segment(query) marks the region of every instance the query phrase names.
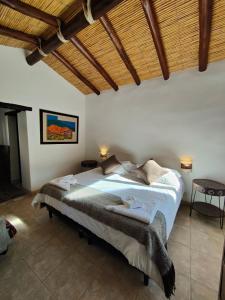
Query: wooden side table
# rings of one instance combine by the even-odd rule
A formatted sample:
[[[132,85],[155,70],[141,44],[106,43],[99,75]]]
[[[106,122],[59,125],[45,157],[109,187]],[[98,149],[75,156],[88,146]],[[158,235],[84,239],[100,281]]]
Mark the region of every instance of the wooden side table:
[[[88,171],[92,169],[97,168],[98,164],[99,163],[95,160],[85,160],[81,162],[81,171],[86,172],[84,171]]]
[[[225,204],[225,185],[216,181],[205,179],[194,179],[192,183],[191,205],[190,206],[190,217],[193,209],[202,214],[209,217],[219,218],[220,220],[220,224],[221,230],[223,227],[224,220],[225,212],[224,214]],[[195,201],[196,195],[196,191],[205,195],[205,200],[204,202],[200,201]],[[218,197],[218,207],[212,204],[212,197]],[[207,195],[211,196],[210,197],[210,202],[207,202]],[[222,197],[222,202],[221,200]]]

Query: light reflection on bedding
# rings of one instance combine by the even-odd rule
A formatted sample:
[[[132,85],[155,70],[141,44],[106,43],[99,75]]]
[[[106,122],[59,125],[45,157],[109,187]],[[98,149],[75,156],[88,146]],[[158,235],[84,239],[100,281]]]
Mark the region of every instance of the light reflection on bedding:
[[[123,199],[125,199],[130,196],[147,201],[156,203],[156,211],[159,210],[166,216],[167,231],[168,236],[172,228],[173,222],[178,208],[182,199],[184,190],[183,186],[184,186],[182,178],[175,175],[177,179],[174,186],[165,184],[158,182],[156,182],[149,186],[141,182],[138,178],[131,174],[124,176],[117,174],[113,174],[105,176],[102,174],[101,167],[87,172],[76,175],[79,184],[83,185],[87,185],[97,190],[115,195]]]

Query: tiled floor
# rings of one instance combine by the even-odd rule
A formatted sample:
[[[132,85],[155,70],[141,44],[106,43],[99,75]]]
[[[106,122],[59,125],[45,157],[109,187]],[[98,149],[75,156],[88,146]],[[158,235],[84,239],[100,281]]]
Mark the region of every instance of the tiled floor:
[[[0,256],[0,300],[14,300],[36,300],[55,299],[68,300],[72,299],[97,300],[105,299],[154,300],[165,299],[162,291],[151,281],[148,287],[143,286],[141,273],[131,267],[119,257],[115,256],[106,248],[95,245],[88,246],[86,239],[79,239],[77,231],[58,217],[49,220],[46,209],[36,210],[31,207],[31,197],[28,196],[0,205],[0,214],[8,218],[18,229],[18,233],[10,247],[6,256]],[[202,218],[193,212],[193,218],[189,217],[187,205],[181,205],[168,245],[169,252],[174,262],[176,270],[176,295],[171,299],[182,300],[216,300],[218,292],[221,259],[224,236],[224,231],[220,230],[218,222]]]

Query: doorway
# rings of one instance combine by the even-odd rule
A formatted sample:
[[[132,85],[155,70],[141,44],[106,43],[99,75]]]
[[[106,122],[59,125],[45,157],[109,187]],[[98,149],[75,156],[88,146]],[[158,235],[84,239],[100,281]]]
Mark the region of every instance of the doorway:
[[[21,154],[20,139],[18,121],[18,114],[26,109],[22,106],[14,105],[0,102],[0,203],[23,195],[27,192],[22,185],[21,158]]]

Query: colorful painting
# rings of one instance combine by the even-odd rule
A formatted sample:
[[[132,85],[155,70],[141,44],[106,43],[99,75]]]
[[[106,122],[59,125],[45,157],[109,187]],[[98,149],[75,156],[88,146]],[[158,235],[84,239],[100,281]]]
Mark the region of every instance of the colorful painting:
[[[78,143],[79,118],[78,116],[74,116],[55,112],[43,110],[40,110],[41,143],[44,144],[50,144],[73,143]]]

